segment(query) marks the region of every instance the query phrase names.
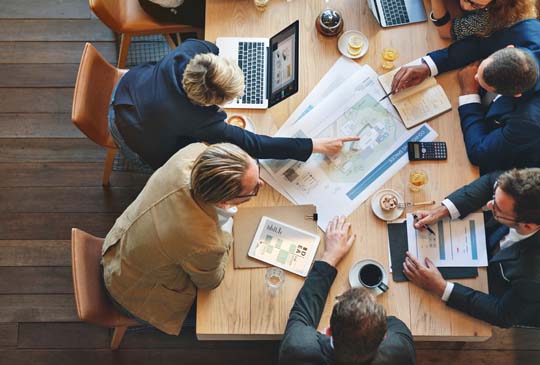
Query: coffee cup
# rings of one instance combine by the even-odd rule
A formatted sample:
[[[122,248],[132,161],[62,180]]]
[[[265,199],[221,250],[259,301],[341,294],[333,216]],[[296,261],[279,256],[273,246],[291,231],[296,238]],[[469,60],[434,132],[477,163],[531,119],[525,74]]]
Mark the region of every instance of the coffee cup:
[[[377,288],[381,290],[382,292],[386,292],[389,288],[383,281],[384,277],[383,269],[379,266],[372,263],[368,263],[359,270],[358,274],[358,278],[361,284],[366,287],[374,289]]]

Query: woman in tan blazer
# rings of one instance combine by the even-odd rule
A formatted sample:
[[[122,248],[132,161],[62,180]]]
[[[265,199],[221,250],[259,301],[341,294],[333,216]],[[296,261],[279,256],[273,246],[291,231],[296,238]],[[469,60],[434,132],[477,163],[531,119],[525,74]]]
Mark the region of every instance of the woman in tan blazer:
[[[223,278],[232,239],[232,217],[236,206],[256,195],[260,186],[264,184],[260,179],[258,163],[239,147],[231,144],[218,144],[207,147],[197,144],[181,149],[162,167],[153,174],[140,194],[118,219],[105,240],[102,252],[102,261],[105,286],[114,301],[133,316],[169,334],[178,335],[187,314],[196,296],[196,288],[216,288]]]

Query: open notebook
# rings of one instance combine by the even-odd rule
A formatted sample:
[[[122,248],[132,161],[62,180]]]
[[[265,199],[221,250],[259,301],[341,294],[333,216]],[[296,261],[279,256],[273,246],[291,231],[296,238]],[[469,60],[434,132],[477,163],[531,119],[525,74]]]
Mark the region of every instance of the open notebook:
[[[398,112],[404,124],[407,128],[411,128],[451,109],[451,104],[442,87],[439,85],[434,77],[429,77],[420,84],[402,91],[389,97],[392,103]],[[387,94],[390,92],[393,78],[399,68],[378,77],[379,81]]]

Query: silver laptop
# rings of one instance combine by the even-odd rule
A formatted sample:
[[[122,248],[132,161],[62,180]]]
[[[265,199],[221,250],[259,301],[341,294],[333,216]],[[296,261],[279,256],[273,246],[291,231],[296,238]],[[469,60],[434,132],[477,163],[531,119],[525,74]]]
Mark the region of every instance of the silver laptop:
[[[294,94],[298,91],[299,45],[299,21],[295,22],[271,38],[239,38],[223,37],[217,38],[216,43],[220,50],[220,55],[237,60],[238,64],[244,73],[245,81],[244,96],[224,106],[226,108],[265,109],[274,105]]]
[[[385,28],[390,27],[413,23],[422,22],[427,20],[425,8],[422,0],[367,0],[369,8],[380,25]]]

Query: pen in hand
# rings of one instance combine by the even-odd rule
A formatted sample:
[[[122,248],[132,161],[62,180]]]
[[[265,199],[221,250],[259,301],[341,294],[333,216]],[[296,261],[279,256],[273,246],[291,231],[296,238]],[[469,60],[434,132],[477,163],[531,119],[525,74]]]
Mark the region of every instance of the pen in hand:
[[[435,232],[426,224],[424,224],[424,228],[428,230],[431,234],[435,235]],[[419,219],[417,215],[413,213],[413,218],[417,221]]]
[[[379,100],[379,102],[380,102],[389,97],[389,96],[394,94],[395,92],[396,91],[392,90]]]

